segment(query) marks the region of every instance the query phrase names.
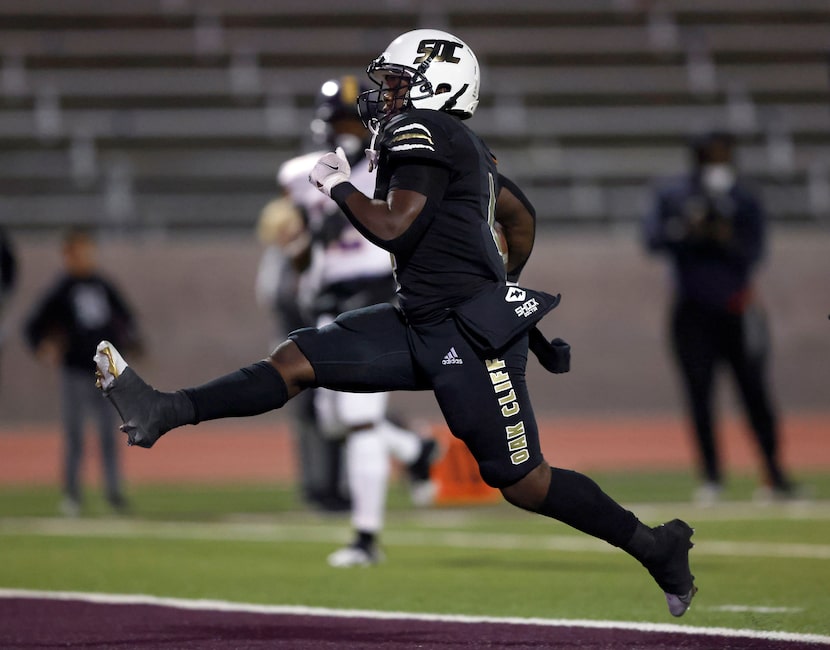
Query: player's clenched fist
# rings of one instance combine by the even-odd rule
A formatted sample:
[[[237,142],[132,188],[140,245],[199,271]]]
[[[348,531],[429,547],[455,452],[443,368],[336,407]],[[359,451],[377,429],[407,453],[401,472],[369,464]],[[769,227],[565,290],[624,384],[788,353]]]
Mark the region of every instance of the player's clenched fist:
[[[324,154],[316,163],[309,175],[309,181],[328,196],[331,196],[331,191],[333,187],[341,183],[349,180],[351,172],[351,168],[344,151],[342,147],[337,147],[336,151]]]

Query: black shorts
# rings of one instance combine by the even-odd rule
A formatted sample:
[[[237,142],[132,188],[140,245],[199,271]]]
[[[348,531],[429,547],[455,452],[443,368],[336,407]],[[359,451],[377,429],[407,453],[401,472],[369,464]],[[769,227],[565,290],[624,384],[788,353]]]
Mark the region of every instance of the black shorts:
[[[295,331],[290,335],[314,368],[318,385],[335,390],[358,392],[376,392],[398,390],[432,390],[452,434],[465,443],[478,463],[482,479],[491,487],[502,488],[514,484],[542,462],[538,431],[526,384],[527,336],[521,336],[494,359],[481,359],[450,317],[440,323],[424,326],[408,325],[398,309],[387,303],[343,313],[331,324],[319,329],[309,328]]]

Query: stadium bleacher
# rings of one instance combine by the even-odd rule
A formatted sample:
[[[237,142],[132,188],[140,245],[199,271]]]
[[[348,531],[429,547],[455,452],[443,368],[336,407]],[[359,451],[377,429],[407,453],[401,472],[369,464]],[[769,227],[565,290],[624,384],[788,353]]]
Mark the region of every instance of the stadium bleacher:
[[[761,188],[773,219],[791,223],[816,223],[830,219],[830,95],[828,65],[830,46],[830,4],[825,0],[545,0],[496,1],[332,0],[133,0],[124,3],[99,0],[0,0],[0,221],[18,229],[49,229],[72,220],[124,229],[249,229],[260,209],[275,194],[274,174],[279,163],[305,147],[314,95],[324,79],[347,72],[360,72],[396,34],[414,27],[433,26],[458,33],[477,51],[482,67],[484,96],[473,125],[487,140],[506,172],[526,187],[544,222],[624,224],[638,218],[646,207],[653,179],[683,170],[687,137],[707,128],[728,128],[738,134],[740,166]]]

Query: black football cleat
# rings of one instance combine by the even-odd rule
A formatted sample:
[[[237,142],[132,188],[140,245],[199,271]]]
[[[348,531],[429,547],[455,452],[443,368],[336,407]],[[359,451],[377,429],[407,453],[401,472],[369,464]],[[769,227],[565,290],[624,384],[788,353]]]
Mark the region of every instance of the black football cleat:
[[[685,521],[675,519],[653,529],[657,546],[655,558],[644,564],[664,593],[671,616],[680,617],[687,611],[697,590],[689,563],[689,551],[695,545],[690,541],[694,531]]]
[[[189,398],[181,392],[173,393],[163,393],[156,390],[141,379],[139,375],[129,367],[113,345],[107,341],[102,341],[97,348],[95,358],[97,380],[96,384],[115,407],[123,422],[119,429],[128,435],[128,445],[149,448],[165,433],[176,426],[192,421],[192,405]]]

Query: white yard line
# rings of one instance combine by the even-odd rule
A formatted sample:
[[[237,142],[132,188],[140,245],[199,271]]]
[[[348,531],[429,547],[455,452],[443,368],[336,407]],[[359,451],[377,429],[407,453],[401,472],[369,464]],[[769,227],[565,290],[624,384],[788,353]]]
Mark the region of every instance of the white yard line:
[[[702,609],[708,611],[718,612],[739,613],[776,614],[791,614],[803,612],[804,608],[758,606],[731,604],[726,604],[717,606],[705,606],[695,607],[698,611]]]
[[[830,636],[792,633],[759,631],[746,629],[708,628],[655,623],[581,620],[475,616],[337,609],[296,606],[249,604],[215,600],[191,600],[140,595],[122,595],[74,592],[55,592],[30,590],[0,589],[0,598],[21,598],[67,600],[106,604],[126,604],[164,606],[182,609],[284,615],[291,615],[388,620],[411,620],[471,624],[489,623],[517,625],[534,625],[552,627],[579,627],[597,629],[618,629],[651,632],[761,639],[789,642],[806,642],[830,645]]]
[[[84,537],[149,538],[215,541],[341,543],[348,542],[350,531],[346,524],[304,524],[269,522],[163,522],[140,520],[106,519],[19,518],[0,520],[0,534]],[[601,552],[618,553],[617,549],[599,540],[585,536],[472,532],[441,530],[391,530],[384,531],[384,544],[388,546],[441,546],[451,548],[475,548],[485,550],[518,549],[576,552]],[[830,560],[830,544],[816,544],[763,542],[735,542],[706,540],[696,543],[695,555],[735,557],[755,557]]]
[[[789,520],[814,520],[825,521],[830,519],[830,500],[805,500],[784,502],[724,501],[710,506],[701,506],[689,502],[626,504],[626,507],[637,513],[638,517],[644,521],[657,520],[678,516],[694,522],[712,521]]]

